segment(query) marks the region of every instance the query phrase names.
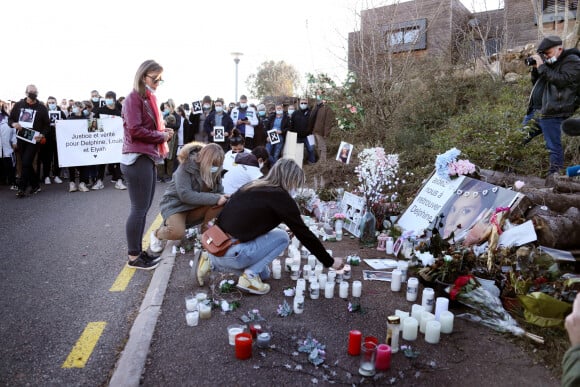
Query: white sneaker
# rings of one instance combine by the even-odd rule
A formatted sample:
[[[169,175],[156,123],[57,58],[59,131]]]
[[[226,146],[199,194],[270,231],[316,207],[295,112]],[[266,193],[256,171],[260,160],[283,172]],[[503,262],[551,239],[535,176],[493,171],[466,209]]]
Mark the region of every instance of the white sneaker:
[[[115,184],[114,188],[121,190],[126,190],[127,188],[123,183],[123,182],[120,178]]]
[[[83,192],[87,192],[91,191],[89,189],[84,182],[81,182],[78,187],[79,191]]]
[[[97,190],[104,189],[104,185],[100,179],[96,181],[92,188],[92,190]]]
[[[150,250],[154,253],[159,253],[163,251],[163,245],[162,241],[155,236],[155,230],[151,232],[150,237],[150,247],[149,245]]]
[[[69,185],[69,192],[76,192],[78,190],[76,184],[74,182],[70,182]]]
[[[46,177],[44,181],[45,186],[46,185],[50,185],[51,183],[50,177]]]
[[[54,178],[54,182],[58,184],[64,183],[63,182],[59,176],[55,176]]]

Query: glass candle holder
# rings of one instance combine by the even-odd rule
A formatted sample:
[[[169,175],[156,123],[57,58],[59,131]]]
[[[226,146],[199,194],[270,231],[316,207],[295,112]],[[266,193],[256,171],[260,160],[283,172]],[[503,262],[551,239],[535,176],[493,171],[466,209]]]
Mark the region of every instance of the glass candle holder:
[[[193,311],[197,310],[198,302],[197,298],[194,295],[190,294],[192,295],[187,295],[185,298],[186,309],[189,311]]]
[[[364,342],[361,346],[360,364],[359,369],[359,374],[369,377],[375,375],[376,371],[375,365],[376,359],[376,354],[377,344],[370,342]]]
[[[237,335],[244,332],[245,327],[242,325],[236,324],[232,324],[227,327],[228,338],[228,342],[230,346],[235,346],[235,339]]]
[[[197,326],[199,321],[199,312],[196,310],[191,311],[187,310],[186,309],[185,315],[186,313],[186,322],[188,326]]]

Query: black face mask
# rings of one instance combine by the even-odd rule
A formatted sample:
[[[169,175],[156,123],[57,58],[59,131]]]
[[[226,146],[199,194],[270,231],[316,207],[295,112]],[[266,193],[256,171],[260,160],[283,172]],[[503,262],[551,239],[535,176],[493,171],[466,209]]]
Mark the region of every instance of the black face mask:
[[[32,100],[36,100],[38,95],[39,94],[32,92],[28,92],[30,93],[27,93],[28,98],[30,98]]]

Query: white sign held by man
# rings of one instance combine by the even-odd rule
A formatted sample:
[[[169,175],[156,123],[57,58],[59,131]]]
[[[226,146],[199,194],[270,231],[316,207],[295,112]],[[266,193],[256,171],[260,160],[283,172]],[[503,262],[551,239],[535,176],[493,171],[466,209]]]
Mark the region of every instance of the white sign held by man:
[[[97,125],[90,125],[95,127],[89,127],[89,120],[60,120],[56,122],[56,128],[57,146],[59,157],[59,167],[65,167],[119,163],[121,159],[124,131],[123,133],[123,123],[121,117],[112,117],[114,118],[98,119]]]

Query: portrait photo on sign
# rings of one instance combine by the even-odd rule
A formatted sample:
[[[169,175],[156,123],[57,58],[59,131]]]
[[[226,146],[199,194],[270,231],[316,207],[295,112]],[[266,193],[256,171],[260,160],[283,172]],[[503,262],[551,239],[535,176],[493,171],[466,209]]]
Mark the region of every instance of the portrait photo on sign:
[[[95,118],[89,120],[88,131],[89,132],[102,132],[104,131],[102,127],[99,128],[98,122],[99,121]]]
[[[223,126],[214,126],[214,142],[223,142],[225,141],[224,128]]]
[[[353,149],[353,145],[349,143],[342,141],[341,142],[337,153],[336,160],[346,164],[349,164],[351,156]]]
[[[446,201],[435,221],[438,222],[437,226],[444,239],[453,235],[454,241],[461,241],[465,239],[471,229],[478,223],[484,226],[489,225],[496,210],[511,207],[519,197],[517,192],[499,187],[483,181],[466,177],[461,183],[455,191],[453,196]]]
[[[102,97],[99,101],[99,107],[105,107],[106,105],[106,100],[103,98]]]
[[[34,119],[36,114],[36,110],[22,108],[19,117],[19,123],[21,127],[25,128],[29,128],[29,129],[33,127]]]
[[[34,143],[36,143],[35,137],[41,134],[37,131],[27,128],[23,128],[19,131],[17,131],[17,133],[16,137],[27,142]]]
[[[57,110],[58,111],[49,111],[49,116],[50,122],[54,124],[56,121],[61,119],[61,112]]]
[[[272,129],[272,130],[267,131],[268,137],[270,141],[270,144],[275,144],[280,143],[280,139],[279,134],[278,134],[276,129]]]
[[[195,114],[201,114],[203,110],[202,107],[202,101],[198,100],[199,101],[193,101],[192,104],[192,113]]]

